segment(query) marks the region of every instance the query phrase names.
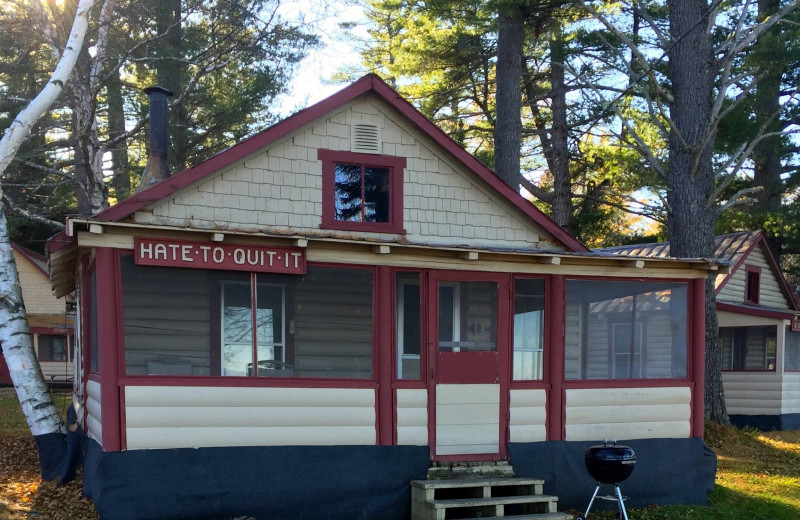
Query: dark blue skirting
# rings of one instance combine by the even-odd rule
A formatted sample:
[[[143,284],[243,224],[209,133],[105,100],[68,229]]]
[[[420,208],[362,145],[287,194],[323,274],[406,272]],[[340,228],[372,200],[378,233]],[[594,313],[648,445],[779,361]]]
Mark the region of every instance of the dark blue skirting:
[[[729,415],[732,424],[740,428],[746,427],[746,426],[755,428],[761,431],[770,431],[777,430],[782,431],[800,429],[800,414],[796,413],[791,414],[771,415]]]
[[[645,507],[650,505],[686,504],[707,505],[707,493],[713,491],[716,468],[716,454],[706,446],[701,438],[686,439],[658,439],[618,441],[633,448],[636,454],[636,464],[632,475],[619,485],[624,495],[629,497],[625,507]],[[584,511],[597,484],[589,475],[584,464],[584,453],[587,448],[600,442],[580,442],[548,441],[535,443],[513,443],[509,445],[510,458],[516,475],[520,476],[545,479],[544,492],[559,497],[559,510],[571,508]]]

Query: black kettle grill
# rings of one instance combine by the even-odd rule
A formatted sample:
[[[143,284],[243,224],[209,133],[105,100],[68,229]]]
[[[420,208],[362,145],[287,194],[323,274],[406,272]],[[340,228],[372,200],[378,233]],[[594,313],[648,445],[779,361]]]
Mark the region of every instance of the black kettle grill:
[[[585,520],[593,504],[596,499],[617,502],[621,520],[629,520],[624,505],[625,499],[622,495],[618,484],[628,478],[633,471],[636,463],[636,458],[634,450],[627,446],[619,445],[614,441],[605,440],[603,444],[593,446],[587,449],[584,456],[585,464],[588,472],[598,483],[584,515],[575,520]],[[602,485],[614,486],[614,495],[597,495]]]

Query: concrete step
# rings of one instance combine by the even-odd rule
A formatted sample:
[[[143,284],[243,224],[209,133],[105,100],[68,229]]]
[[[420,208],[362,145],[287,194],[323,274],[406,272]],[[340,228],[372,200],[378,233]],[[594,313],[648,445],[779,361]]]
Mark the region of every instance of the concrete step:
[[[518,486],[523,485],[544,485],[544,480],[540,479],[517,477],[511,477],[509,478],[492,478],[470,479],[448,479],[416,480],[411,482],[411,486],[425,489],[434,488],[440,488],[444,489],[449,488],[488,487]]]
[[[514,477],[513,468],[507,461],[501,461],[493,462],[465,462],[443,463],[435,463],[428,471],[427,477],[429,480],[440,479],[485,478],[505,478]]]

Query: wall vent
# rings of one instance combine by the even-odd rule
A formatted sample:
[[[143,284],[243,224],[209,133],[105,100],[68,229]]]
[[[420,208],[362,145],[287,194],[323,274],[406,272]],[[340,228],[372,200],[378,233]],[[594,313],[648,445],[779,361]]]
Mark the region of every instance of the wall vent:
[[[351,151],[359,153],[381,154],[381,146],[380,129],[376,124],[370,123],[353,123],[351,127]]]

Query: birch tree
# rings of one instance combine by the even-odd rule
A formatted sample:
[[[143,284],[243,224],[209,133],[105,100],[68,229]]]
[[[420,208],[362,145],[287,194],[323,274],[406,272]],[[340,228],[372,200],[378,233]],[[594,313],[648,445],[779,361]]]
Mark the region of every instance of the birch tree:
[[[52,400],[35,355],[10,241],[5,214],[0,210],[0,322],[0,341],[5,359],[24,414],[33,435],[38,436],[54,433],[65,433],[64,425]],[[0,178],[29,134],[32,127],[50,107],[62,91],[73,69],[82,49],[94,0],[79,0],[69,37],[51,78],[39,94],[17,116],[0,141]],[[3,188],[0,184],[0,196]]]

